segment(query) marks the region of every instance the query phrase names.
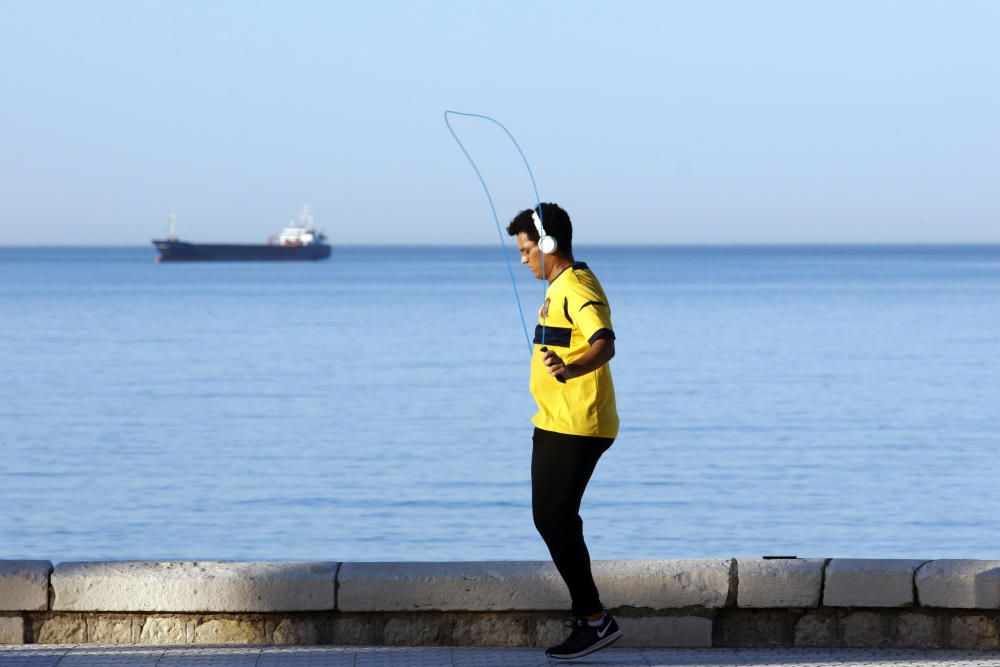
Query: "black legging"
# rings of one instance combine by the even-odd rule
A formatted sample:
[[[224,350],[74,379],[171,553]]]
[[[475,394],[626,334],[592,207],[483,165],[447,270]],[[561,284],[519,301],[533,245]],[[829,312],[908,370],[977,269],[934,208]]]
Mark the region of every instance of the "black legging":
[[[614,439],[569,435],[536,429],[533,436],[532,471],[532,505],[535,525],[548,547],[554,563],[569,589],[572,601],[572,612],[577,616],[586,616],[598,613],[603,610],[591,570],[590,556],[583,537],[583,522],[579,514],[581,499],[599,458],[613,443]]]

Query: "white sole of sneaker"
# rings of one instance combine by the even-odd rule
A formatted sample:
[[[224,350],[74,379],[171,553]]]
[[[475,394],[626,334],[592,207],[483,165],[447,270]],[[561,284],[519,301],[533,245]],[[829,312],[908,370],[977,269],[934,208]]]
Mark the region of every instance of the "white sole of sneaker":
[[[582,651],[573,654],[557,655],[546,654],[550,659],[560,661],[566,661],[575,660],[591,654],[612,644],[623,636],[623,631],[619,629],[617,632],[604,638]]]

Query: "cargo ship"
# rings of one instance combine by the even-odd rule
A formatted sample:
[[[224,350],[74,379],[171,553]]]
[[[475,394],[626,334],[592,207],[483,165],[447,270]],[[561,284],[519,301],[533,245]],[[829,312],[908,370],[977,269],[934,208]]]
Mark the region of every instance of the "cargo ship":
[[[176,235],[176,218],[172,214],[169,219],[169,232],[166,239],[151,241],[160,253],[155,262],[196,261],[271,261],[316,260],[328,258],[331,253],[325,234],[315,229],[313,219],[306,204],[297,222],[291,221],[278,237],[270,237],[267,244],[215,244],[193,243],[179,240]]]

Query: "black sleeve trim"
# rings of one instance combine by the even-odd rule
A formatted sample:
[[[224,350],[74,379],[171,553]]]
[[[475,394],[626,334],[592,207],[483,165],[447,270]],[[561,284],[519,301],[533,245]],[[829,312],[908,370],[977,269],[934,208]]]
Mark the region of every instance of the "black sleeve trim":
[[[591,336],[588,341],[591,346],[597,340],[601,338],[606,338],[612,340],[617,339],[614,333],[611,329],[605,328],[600,329]]]
[[[581,311],[588,306],[602,306],[607,305],[602,302],[598,301],[589,301],[585,303],[580,307],[579,311]]]

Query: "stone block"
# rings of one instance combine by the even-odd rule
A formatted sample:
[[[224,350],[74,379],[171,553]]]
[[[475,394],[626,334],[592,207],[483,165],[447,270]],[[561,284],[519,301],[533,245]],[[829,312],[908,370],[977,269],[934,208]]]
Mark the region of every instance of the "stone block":
[[[24,621],[22,617],[17,616],[15,617],[0,617],[0,645],[24,644]]]
[[[913,612],[900,614],[897,620],[897,633],[896,646],[902,648],[915,648],[926,649],[943,648],[942,635],[938,619],[930,615]]]
[[[806,613],[796,623],[794,631],[794,646],[814,648],[819,647],[835,647],[839,645],[837,634],[837,617],[832,613]]]
[[[41,611],[48,610],[49,577],[53,569],[51,562],[36,560],[0,560],[0,611]]]
[[[345,563],[340,570],[338,608],[342,611],[493,611],[516,610],[567,610],[570,605],[568,593],[555,567],[550,562],[468,562],[464,563]],[[692,560],[688,561],[595,561],[591,566],[603,601],[609,607],[627,606],[665,609],[689,606],[720,607],[725,604],[729,585],[730,560]]]
[[[891,647],[893,643],[888,631],[887,618],[882,615],[871,612],[860,611],[849,613],[840,620],[840,624],[843,634],[843,641],[845,646],[853,648],[882,648]]]
[[[643,607],[662,610],[694,606],[715,609],[725,606],[729,594],[732,559],[693,559],[689,560],[661,560],[595,561],[592,566],[595,581],[601,594],[602,601],[608,608],[625,607]]]
[[[383,643],[388,646],[438,646],[446,644],[450,631],[449,623],[443,614],[401,614],[390,618],[383,625]]]
[[[309,619],[295,619],[287,618],[279,621],[274,628],[272,635],[274,644],[283,645],[313,645],[321,643],[320,639],[322,634],[319,622]]]
[[[194,644],[265,644],[265,634],[262,622],[228,618],[216,618],[199,623],[195,628],[194,637]]]
[[[132,618],[126,617],[99,616],[87,619],[87,632],[88,642],[102,644],[113,644],[134,643],[138,639],[134,632],[134,624]]]
[[[614,646],[621,648],[629,647],[648,648],[660,647],[671,648],[708,648],[712,646],[712,637],[713,625],[711,619],[697,616],[656,617],[631,618],[618,616],[616,618],[625,635]]]
[[[500,647],[523,647],[528,645],[528,641],[525,623],[522,617],[508,614],[476,613],[461,615],[455,619],[451,635],[451,643],[455,646]]]
[[[739,609],[729,608],[715,617],[713,632],[713,646],[725,647],[766,648],[788,647],[793,644],[795,615],[787,610],[753,609]]]
[[[376,645],[380,642],[382,622],[373,615],[341,615],[333,618],[332,622],[333,636],[333,643],[344,645]]]
[[[108,562],[65,563],[57,566],[52,574],[52,584],[55,594],[53,609],[72,611],[237,612],[314,611],[335,609],[335,577],[337,562],[297,563],[251,563],[212,561],[186,562],[157,562],[123,561]]]
[[[42,644],[76,644],[86,642],[87,629],[85,619],[78,615],[55,615],[41,620],[35,631],[35,643]]]
[[[825,583],[822,602],[824,606],[849,607],[901,607],[914,605],[913,592],[914,572],[927,561],[896,559],[832,559],[826,567]]]
[[[747,608],[807,608],[819,606],[825,559],[737,559],[738,585],[737,606]]]
[[[183,617],[159,616],[152,616],[145,619],[140,630],[139,642],[143,644],[184,644],[189,643],[187,627],[189,622],[187,618]]]
[[[997,650],[1000,646],[1000,641],[995,620],[989,617],[980,615],[954,617],[950,619],[949,628],[949,641],[952,648],[959,649],[982,650]]]
[[[535,647],[543,648],[557,645],[564,641],[570,632],[569,628],[565,627],[563,618],[540,618],[535,621],[533,630],[534,642],[530,644]]]
[[[920,605],[932,607],[955,608],[1000,609],[1000,561],[994,560],[989,561],[977,560],[946,559],[931,561],[917,570],[915,579]]]

